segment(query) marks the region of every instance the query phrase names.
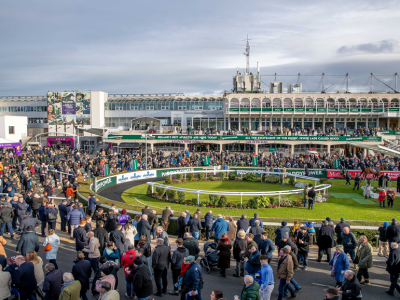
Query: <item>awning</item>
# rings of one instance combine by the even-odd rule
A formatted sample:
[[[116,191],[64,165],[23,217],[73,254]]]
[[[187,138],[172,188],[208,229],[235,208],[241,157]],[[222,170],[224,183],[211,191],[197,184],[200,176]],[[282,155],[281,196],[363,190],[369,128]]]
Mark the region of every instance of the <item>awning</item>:
[[[97,135],[99,136],[103,136],[103,134],[105,130],[104,128],[85,128],[77,127],[79,130],[87,132],[91,134]]]
[[[400,152],[383,146],[377,145],[367,145],[363,143],[357,143],[347,142],[348,145],[356,147],[362,148],[373,151],[377,153],[381,153],[387,155],[395,157],[400,157]]]

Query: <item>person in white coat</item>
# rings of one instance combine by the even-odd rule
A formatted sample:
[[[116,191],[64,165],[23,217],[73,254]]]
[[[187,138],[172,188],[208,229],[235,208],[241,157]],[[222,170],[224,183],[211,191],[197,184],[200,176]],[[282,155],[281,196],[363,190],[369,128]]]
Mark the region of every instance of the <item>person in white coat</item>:
[[[50,263],[54,264],[56,271],[58,268],[57,261],[56,263],[58,249],[60,244],[60,240],[58,236],[53,229],[48,230],[48,234],[45,239],[43,245],[45,248],[50,242],[51,250],[47,251],[46,252],[46,258]]]
[[[122,230],[122,234],[123,233],[125,238],[125,242],[124,247],[125,245],[125,251],[129,251],[128,250],[129,245],[134,245],[134,238],[137,233],[137,231],[136,227],[132,224],[132,220],[128,220],[124,226]]]
[[[11,296],[11,275],[10,273],[6,271],[2,271],[2,267],[0,264],[0,299],[9,299],[7,298]]]

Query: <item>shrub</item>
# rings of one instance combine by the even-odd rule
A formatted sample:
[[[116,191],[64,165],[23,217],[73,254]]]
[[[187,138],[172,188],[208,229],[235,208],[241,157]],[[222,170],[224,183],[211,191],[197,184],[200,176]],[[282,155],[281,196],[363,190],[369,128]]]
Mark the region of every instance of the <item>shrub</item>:
[[[329,178],[321,178],[320,180],[320,184],[330,184],[331,182],[327,179]]]
[[[310,188],[314,186],[314,184],[310,183],[308,184],[309,188]]]
[[[211,181],[215,180],[214,179],[214,177],[212,176],[208,176],[208,180]]]
[[[173,184],[177,184],[182,183],[182,180],[175,179],[173,180],[172,181]]]
[[[152,195],[152,186],[148,185],[146,194],[148,195]]]
[[[178,191],[177,193],[177,197],[181,204],[185,199],[186,195],[185,192],[181,191]]]
[[[197,205],[198,201],[198,199],[196,198],[192,198],[191,200],[191,204],[196,205]]]
[[[177,178],[178,180],[182,180],[183,178],[183,174],[177,174]]]
[[[194,178],[194,174],[190,173],[188,174],[187,175],[187,179],[188,181],[192,181]]]
[[[156,192],[154,192],[153,195],[154,198],[159,198],[158,193]]]
[[[270,183],[279,183],[281,181],[281,177],[277,175],[268,175],[267,177],[266,175],[265,182]]]
[[[257,180],[257,175],[254,173],[247,173],[246,175],[245,173],[244,180],[247,181],[253,182]]]
[[[218,202],[218,207],[226,207],[228,203],[227,197],[225,196],[221,196]]]
[[[267,207],[270,203],[270,201],[268,197],[264,196],[258,196],[251,198],[248,202],[249,206],[255,209],[262,208],[263,208]]]
[[[165,189],[160,187],[156,187],[156,192],[158,196],[158,197],[162,198],[164,195],[166,190]]]
[[[262,182],[265,182],[266,180],[266,176],[268,175],[264,174],[262,176]]]
[[[210,194],[209,197],[209,204],[212,206],[216,206],[217,203],[219,199],[218,200],[218,195],[214,195]]]
[[[169,200],[177,199],[177,191],[173,190],[167,190],[168,201]]]
[[[230,172],[228,176],[228,179],[231,180],[235,180],[236,178],[236,176],[234,172]]]
[[[269,199],[271,206],[277,206],[278,204],[277,205],[278,201],[278,198],[274,197],[270,197]]]
[[[236,204],[232,202],[228,202],[226,205],[226,207],[236,207]]]
[[[289,177],[289,184],[293,186],[294,186],[295,182],[294,177]]]
[[[293,205],[293,201],[287,197],[281,197],[280,204],[281,207],[292,207]]]
[[[197,177],[199,181],[203,181],[205,176],[204,173],[199,173],[198,172]]]
[[[220,172],[219,175],[219,179],[220,177],[221,181],[225,180],[226,176],[225,172]]]
[[[171,178],[170,177],[166,177],[165,180],[165,184],[171,184],[172,182]]]
[[[204,201],[200,202],[200,205],[198,206],[202,207],[206,207],[210,204],[208,202]],[[193,202],[193,199],[192,200]],[[197,202],[197,199],[196,200]]]

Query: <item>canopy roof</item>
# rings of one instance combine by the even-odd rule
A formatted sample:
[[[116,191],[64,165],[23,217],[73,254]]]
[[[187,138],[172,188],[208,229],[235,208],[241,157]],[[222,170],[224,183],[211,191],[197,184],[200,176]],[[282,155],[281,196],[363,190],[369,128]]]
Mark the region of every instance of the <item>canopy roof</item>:
[[[8,147],[14,147],[21,146],[21,143],[1,138],[0,139],[0,146],[1,148]]]
[[[380,153],[391,156],[396,157],[400,157],[400,152],[396,150],[391,149],[383,146],[377,145],[368,145],[361,143],[357,143],[347,142],[347,144],[353,146],[370,150],[375,152]]]

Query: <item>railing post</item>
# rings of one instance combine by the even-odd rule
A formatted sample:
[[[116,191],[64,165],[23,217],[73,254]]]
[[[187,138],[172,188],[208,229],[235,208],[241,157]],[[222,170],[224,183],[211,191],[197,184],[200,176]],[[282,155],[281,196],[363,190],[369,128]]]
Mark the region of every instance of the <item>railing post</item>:
[[[298,177],[294,176],[294,181],[297,182],[297,178]]]
[[[199,190],[197,194],[198,198],[197,196],[198,200],[198,206],[199,204]]]
[[[184,179],[186,182],[186,175],[187,173],[185,171],[184,175]]]
[[[152,194],[154,194],[154,187],[155,186],[151,185],[152,189]]]
[[[242,192],[241,195],[241,206],[243,209],[242,198]]]
[[[284,175],[282,173],[282,186],[284,183]]]
[[[278,205],[280,208],[281,195],[279,192],[279,205]]]

